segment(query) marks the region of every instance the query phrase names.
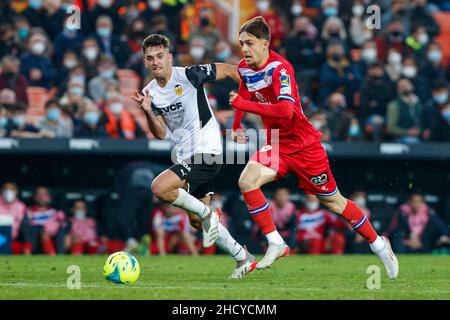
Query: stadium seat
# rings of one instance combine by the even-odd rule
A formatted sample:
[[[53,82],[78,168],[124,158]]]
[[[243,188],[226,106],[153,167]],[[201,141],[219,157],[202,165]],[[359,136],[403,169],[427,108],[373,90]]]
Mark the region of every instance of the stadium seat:
[[[139,90],[139,89],[141,85],[141,79],[137,73],[135,71],[127,69],[119,69],[118,71],[117,69],[117,74],[119,81],[121,90],[122,89],[126,89]]]
[[[44,88],[40,87],[28,87],[27,90],[27,94],[29,103],[27,111],[27,116],[32,116],[34,115],[41,116],[44,114],[45,104],[47,102],[48,98],[48,90]]]

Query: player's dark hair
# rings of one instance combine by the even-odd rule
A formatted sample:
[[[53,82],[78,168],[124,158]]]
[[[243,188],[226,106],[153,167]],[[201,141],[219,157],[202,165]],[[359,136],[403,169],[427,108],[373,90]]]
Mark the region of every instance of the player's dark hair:
[[[257,16],[248,21],[243,25],[242,25],[240,29],[239,34],[241,34],[244,32],[251,34],[259,39],[264,39],[270,41],[270,29],[265,19],[261,16]]]
[[[161,46],[164,48],[170,48],[170,42],[169,38],[163,35],[159,34],[151,34],[144,39],[142,45],[143,51],[144,53],[146,49],[150,47],[154,47]]]

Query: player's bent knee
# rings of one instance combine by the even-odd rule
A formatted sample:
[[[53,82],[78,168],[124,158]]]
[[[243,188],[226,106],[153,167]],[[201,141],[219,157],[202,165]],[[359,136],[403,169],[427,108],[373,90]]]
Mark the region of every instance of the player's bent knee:
[[[241,191],[242,192],[246,192],[259,188],[259,187],[257,184],[257,183],[246,177],[241,177],[238,182],[239,187]]]

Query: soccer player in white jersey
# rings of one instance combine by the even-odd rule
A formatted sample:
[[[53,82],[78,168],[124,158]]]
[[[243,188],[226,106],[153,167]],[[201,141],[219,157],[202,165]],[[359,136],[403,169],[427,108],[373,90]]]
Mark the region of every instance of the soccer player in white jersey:
[[[164,139],[169,128],[175,147],[177,162],[154,179],[151,188],[154,195],[161,200],[187,211],[192,227],[203,231],[203,245],[208,248],[215,243],[222,249],[230,254],[236,260],[237,264],[230,278],[241,278],[256,267],[256,259],[231,236],[227,229],[219,223],[220,210],[212,211],[209,206],[211,192],[209,182],[220,170],[222,161],[222,142],[220,128],[209,105],[203,86],[204,83],[231,77],[239,82],[236,66],[220,63],[186,67],[172,67],[173,57],[169,50],[170,42],[167,37],[157,34],[151,34],[143,40],[144,65],[156,77],[142,91],[143,95],[136,91],[132,97],[140,106],[144,112],[151,132],[158,139]]]

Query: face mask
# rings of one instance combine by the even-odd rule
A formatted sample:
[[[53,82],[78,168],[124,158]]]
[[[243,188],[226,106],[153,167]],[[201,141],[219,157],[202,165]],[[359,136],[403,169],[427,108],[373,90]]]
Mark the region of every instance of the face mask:
[[[98,0],[97,3],[100,6],[105,8],[109,8],[112,4],[112,0]]]
[[[29,3],[28,4],[30,8],[37,10],[41,8],[42,6],[42,0],[29,0]]]
[[[390,33],[391,39],[394,42],[399,42],[403,40],[403,36],[402,32],[398,31],[394,31]]]
[[[13,122],[17,127],[22,128],[25,123],[25,117],[22,115],[16,115],[18,116],[13,116],[12,119]]]
[[[119,102],[115,102],[110,104],[110,108],[113,113],[117,115],[121,113],[124,108],[123,104]]]
[[[84,220],[86,217],[86,212],[83,210],[76,210],[74,213],[74,218],[77,220]]]
[[[7,189],[3,191],[3,198],[6,203],[12,203],[16,198],[16,194],[13,190]]]
[[[358,197],[354,199],[354,202],[360,207],[365,207],[366,205],[366,199],[363,197]]]
[[[5,117],[0,117],[0,128],[5,128],[8,122],[8,119]]]
[[[83,52],[83,53],[88,60],[92,61],[96,59],[98,54],[98,50],[96,48],[92,47],[88,48],[86,48]]]
[[[349,127],[349,131],[348,133],[350,137],[354,137],[358,136],[360,130],[359,125],[355,124]]]
[[[357,17],[361,17],[363,15],[364,11],[364,6],[362,5],[356,5],[352,7],[352,11],[353,15]]]
[[[22,40],[26,39],[29,33],[29,30],[24,28],[22,28],[18,30],[18,35],[21,40]]]
[[[260,1],[257,3],[257,7],[260,12],[264,13],[268,11],[270,7],[270,2],[268,1]]]
[[[113,78],[115,70],[113,69],[110,69],[106,70],[99,71],[101,72],[99,73],[102,78],[109,79]]]
[[[319,207],[319,203],[317,202],[307,202],[306,201],[305,206],[308,211],[314,211],[318,209]]]
[[[402,56],[397,52],[391,52],[388,57],[388,63],[392,65],[398,65],[400,64],[402,60]]]
[[[82,84],[84,84],[85,80],[85,76],[83,75],[73,75],[71,76],[70,77],[70,81],[72,81]]]
[[[450,109],[446,109],[442,111],[442,115],[443,117],[446,121],[450,121]]]
[[[314,127],[316,130],[320,130],[322,127],[322,122],[320,121],[312,121],[313,128]]]
[[[227,48],[227,49],[222,50],[221,52],[217,54],[217,58],[221,61],[223,62],[228,59],[231,55],[231,53],[230,49]]]
[[[71,59],[65,59],[63,63],[65,68],[68,69],[70,69],[74,67],[78,64],[77,60]]]
[[[190,54],[194,60],[198,61],[202,59],[205,53],[205,48],[201,47],[192,47],[190,50]]]
[[[31,52],[35,54],[36,55],[40,55],[44,53],[45,49],[45,44],[42,42],[35,42],[31,47]]]
[[[295,4],[291,6],[291,14],[294,16],[299,16],[301,15],[303,11],[303,7],[299,4]]]
[[[338,16],[337,15],[338,11],[336,7],[328,7],[324,9],[324,12],[325,16],[330,17]]]
[[[101,37],[109,37],[111,34],[111,29],[107,27],[99,27],[97,30],[97,34]]]
[[[410,66],[405,66],[402,71],[402,73],[405,77],[410,78],[414,78],[416,76],[417,72],[417,71],[416,67]]]
[[[339,62],[341,60],[342,56],[339,54],[332,54],[331,56],[332,60],[336,61],[334,62]]]
[[[73,95],[79,96],[83,96],[84,94],[84,89],[82,87],[78,87],[78,86],[76,87],[72,87],[69,89],[69,93]]]
[[[433,96],[433,100],[438,104],[443,104],[447,102],[448,98],[448,93],[443,93],[445,94],[440,94]]]
[[[50,121],[58,121],[60,117],[60,110],[56,108],[52,108],[47,111],[47,119]]]
[[[429,51],[427,55],[428,59],[432,62],[440,62],[442,58],[442,54],[440,50],[431,50],[433,51]]]
[[[209,25],[210,23],[209,19],[207,18],[201,18],[200,22],[200,26],[202,27],[205,27]]]
[[[367,48],[362,51],[362,58],[365,62],[369,64],[373,63],[377,61],[377,50],[374,48]]]
[[[89,125],[95,125],[98,123],[99,119],[99,115],[97,112],[93,111],[89,111],[84,114],[84,121]]]
[[[429,40],[429,38],[428,34],[424,33],[423,33],[419,35],[417,40],[418,40],[419,43],[423,46],[427,44]]]
[[[158,10],[161,8],[162,2],[159,0],[150,0],[149,2],[148,0],[148,5],[153,11],[157,11]]]

